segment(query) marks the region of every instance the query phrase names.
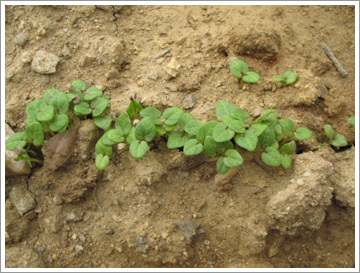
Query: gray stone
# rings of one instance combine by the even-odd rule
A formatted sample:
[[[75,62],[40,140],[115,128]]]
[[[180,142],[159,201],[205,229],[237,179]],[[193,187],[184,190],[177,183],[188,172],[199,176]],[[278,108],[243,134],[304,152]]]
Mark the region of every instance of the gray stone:
[[[173,223],[182,231],[185,238],[185,242],[188,244],[190,244],[193,238],[197,233],[199,229],[199,225],[196,223],[192,221],[188,220],[175,220]]]
[[[172,92],[177,92],[178,90],[176,85],[171,83],[168,83],[163,86],[168,89]]]
[[[113,229],[109,227],[107,227],[106,230],[106,234],[111,235],[113,235],[115,233]]]
[[[80,245],[76,245],[75,247],[75,251],[78,252],[79,252],[83,251],[83,247]]]
[[[194,108],[196,104],[196,100],[194,96],[193,95],[189,95],[183,99],[182,103],[182,107],[185,109],[189,109]]]
[[[73,212],[72,212],[68,214],[67,215],[65,219],[66,222],[78,222],[83,220],[83,217],[81,215],[77,215]]]
[[[42,50],[39,50],[34,57],[32,62],[31,64],[32,70],[40,74],[51,74],[56,72],[56,67],[58,63],[61,59],[55,55]]]
[[[154,58],[156,59],[160,58],[164,56],[171,51],[171,48],[167,48],[169,49],[165,49],[160,51],[156,54]]]
[[[12,188],[9,195],[10,200],[13,206],[16,208],[20,215],[24,215],[27,212],[35,208],[36,206],[36,202],[33,194],[26,190],[24,186],[18,185],[16,185],[12,187]]]
[[[24,46],[28,39],[27,36],[21,33],[17,35],[16,35],[14,39],[14,42],[19,45],[22,46]]]
[[[147,238],[145,237],[140,237],[138,240],[139,243],[141,244],[145,244],[147,242]]]

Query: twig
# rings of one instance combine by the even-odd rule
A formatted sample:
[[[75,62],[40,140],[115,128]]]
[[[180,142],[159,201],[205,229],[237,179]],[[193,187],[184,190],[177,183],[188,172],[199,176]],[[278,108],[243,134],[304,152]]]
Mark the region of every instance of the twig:
[[[346,71],[344,67],[338,60],[327,45],[324,43],[322,43],[321,46],[325,52],[328,57],[332,62],[335,67],[341,75],[343,77],[344,77],[348,76],[348,72]]]

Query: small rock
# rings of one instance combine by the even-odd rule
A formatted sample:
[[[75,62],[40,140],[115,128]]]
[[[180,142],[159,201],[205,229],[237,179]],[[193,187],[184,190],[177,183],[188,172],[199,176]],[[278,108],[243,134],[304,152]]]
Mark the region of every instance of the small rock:
[[[169,79],[174,78],[179,74],[179,72],[180,64],[179,66],[176,62],[176,58],[174,57],[172,57],[170,61],[167,66],[166,65],[165,72],[168,74],[169,78]]]
[[[139,87],[143,87],[144,85],[144,81],[143,80],[139,80],[138,79],[137,84]]]
[[[138,240],[139,243],[141,244],[145,244],[147,242],[147,238],[145,237],[140,237]]]
[[[31,66],[33,71],[34,71],[40,74],[51,74],[56,72],[56,67],[60,59],[55,55],[42,50],[39,50],[34,57]]]
[[[80,245],[76,245],[75,247],[75,251],[78,252],[79,252],[83,251],[83,247]]]
[[[196,104],[196,100],[194,96],[192,95],[188,95],[190,96],[185,97],[182,102],[182,107],[185,109],[189,109],[194,108]]]
[[[70,51],[68,47],[65,45],[61,52],[61,54],[64,58],[65,59],[70,59],[71,57]]]
[[[305,182],[301,179],[299,179],[295,182],[299,185],[303,185],[304,183]]]
[[[17,35],[16,35],[14,39],[14,42],[19,45],[22,46],[24,46],[28,39],[27,36],[21,33]]]
[[[22,63],[30,63],[32,59],[32,58],[29,52],[26,51],[22,53],[21,59]]]
[[[82,242],[85,242],[86,239],[84,235],[80,235],[79,238]]]
[[[159,74],[157,73],[153,73],[155,74],[150,75],[148,78],[155,81],[159,79]]]
[[[64,202],[63,201],[59,195],[60,194],[55,193],[53,197],[53,201],[56,205],[60,205]]]
[[[75,213],[74,212],[70,212],[69,215],[68,213],[65,219],[66,222],[78,222],[83,220],[83,217],[80,215],[75,215]]]
[[[197,232],[199,229],[199,225],[192,221],[188,220],[176,220],[173,222],[183,233],[185,238],[185,242],[188,244],[190,244],[192,240],[193,236],[195,236]]]
[[[107,227],[106,230],[106,234],[111,235],[113,235],[115,233],[113,229],[109,227]]]
[[[13,186],[9,194],[10,202],[11,200],[12,205],[16,208],[20,215],[22,215],[36,207],[36,202],[34,198],[34,195],[28,191],[23,187],[19,185],[14,185],[16,186]]]
[[[164,56],[171,51],[171,48],[169,48],[164,50],[163,50],[157,53],[154,58],[156,59],[160,58]]]
[[[168,89],[172,92],[177,92],[178,90],[176,85],[174,84],[168,83],[163,86]]]

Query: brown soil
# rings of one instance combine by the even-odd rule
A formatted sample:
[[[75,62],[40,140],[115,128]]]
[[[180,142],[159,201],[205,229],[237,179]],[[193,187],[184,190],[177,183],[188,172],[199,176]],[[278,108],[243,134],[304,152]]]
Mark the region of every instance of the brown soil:
[[[343,133],[350,145],[355,145],[354,129],[346,119],[355,114],[355,6],[55,6],[5,6],[6,122],[17,132],[24,129],[25,107],[28,102],[42,97],[44,90],[52,87],[68,92],[74,79],[80,79],[105,91],[111,99],[111,110],[115,116],[126,110],[131,94],[136,94],[144,106],[152,106],[162,110],[172,106],[186,108],[184,98],[193,94],[197,105],[186,110],[202,121],[215,119],[216,102],[223,98],[246,110],[255,118],[266,108],[276,109],[280,118],[291,118],[299,126],[305,126],[313,132],[313,140],[299,141],[291,169],[263,168],[254,162],[250,153],[242,151],[245,163],[230,182],[220,186],[215,181],[216,169],[213,163],[193,164],[177,150],[168,150],[164,142],[160,142],[141,160],[134,160],[128,152],[116,153],[101,178],[94,165],[94,145],[102,132],[89,121],[82,122],[73,154],[65,165],[54,171],[37,164],[30,175],[5,178],[7,193],[17,186],[34,194],[37,208],[21,216],[6,196],[6,267],[291,267],[355,267],[355,171],[355,148],[336,150],[320,146],[326,139],[322,126],[330,123],[336,132]],[[230,60],[235,57],[247,61],[250,70],[260,73],[261,82],[241,87],[229,71]],[[25,57],[32,58],[39,49],[59,56],[56,73],[45,75],[34,72]],[[350,74],[345,79],[341,76],[320,47],[325,42]],[[282,86],[271,78],[288,70],[298,71],[300,76],[296,85]],[[22,47],[13,42],[18,33],[24,33],[29,39]],[[159,58],[154,58],[159,51],[171,48],[170,52]]]

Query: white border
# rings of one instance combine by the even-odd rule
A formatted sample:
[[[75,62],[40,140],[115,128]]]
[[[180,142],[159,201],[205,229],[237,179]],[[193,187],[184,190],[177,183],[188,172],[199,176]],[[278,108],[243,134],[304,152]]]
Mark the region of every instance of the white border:
[[[5,168],[4,164],[5,145],[4,141],[5,137],[4,122],[5,124],[5,5],[42,5],[46,4],[57,5],[85,5],[89,4],[110,5],[116,3],[122,5],[222,5],[355,5],[355,96],[356,128],[355,137],[356,149],[355,158],[355,180],[356,200],[355,221],[356,225],[355,236],[355,268],[319,268],[300,269],[280,268],[271,269],[255,268],[223,268],[219,269],[215,268],[198,268],[194,269],[170,268],[158,268],[154,269],[150,268],[103,268],[99,269],[95,268],[75,268],[79,272],[97,272],[99,271],[110,272],[190,272],[194,271],[201,272],[294,272],[359,272],[359,172],[359,1],[1,1],[1,272],[17,272],[21,271],[34,272],[71,272],[75,269],[69,268],[28,268],[24,269],[16,268],[15,269],[5,268]]]

